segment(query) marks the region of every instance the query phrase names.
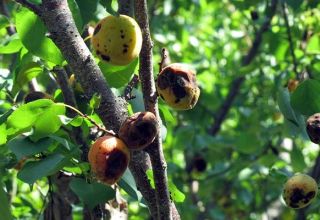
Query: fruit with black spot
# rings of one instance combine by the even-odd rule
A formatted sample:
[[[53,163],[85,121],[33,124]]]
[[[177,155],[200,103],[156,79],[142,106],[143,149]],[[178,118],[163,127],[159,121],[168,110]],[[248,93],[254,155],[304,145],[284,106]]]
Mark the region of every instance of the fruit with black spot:
[[[114,136],[110,135],[106,135],[99,138],[94,142],[89,151],[88,155],[88,159],[91,166],[91,170],[97,179],[106,184],[111,185],[117,182],[121,177],[127,168],[129,163],[130,158],[130,154],[129,150],[125,144],[122,140]]]
[[[42,99],[51,99],[52,101],[52,96],[51,96],[48,94],[43,92],[37,91],[33,91],[35,92],[31,92],[27,94],[24,98],[24,102],[27,103],[37,100]]]
[[[185,110],[192,109],[196,104],[198,100],[200,94],[200,90],[197,84],[195,72],[191,68],[184,64],[175,63],[167,66],[160,72],[156,82],[157,91],[159,96],[171,107],[178,110]]]
[[[308,118],[306,124],[306,130],[309,137],[312,142],[316,144],[320,144],[320,113],[316,113]]]
[[[109,15],[101,20],[96,26],[91,40],[92,41],[92,45],[98,57],[103,61],[109,63],[113,65],[126,65],[133,61],[136,57],[137,58],[140,52],[142,44],[142,35],[140,27],[134,19],[128,16],[124,15],[115,16]]]
[[[134,150],[140,150],[144,148],[153,142],[155,138],[159,133],[158,124],[156,117],[153,113],[149,112],[137,112],[131,116],[126,119],[122,124],[119,131],[119,138],[125,142],[129,149]]]
[[[318,190],[318,187],[316,181],[311,177],[309,175],[298,173],[288,179],[284,186],[283,193],[282,195],[285,202],[287,206],[294,209],[298,209],[303,208],[310,204],[315,198],[317,194]]]

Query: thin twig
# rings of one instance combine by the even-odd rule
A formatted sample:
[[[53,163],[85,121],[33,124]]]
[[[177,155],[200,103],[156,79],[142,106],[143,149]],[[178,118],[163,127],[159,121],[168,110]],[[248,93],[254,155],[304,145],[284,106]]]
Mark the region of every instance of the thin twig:
[[[291,27],[290,27],[288,19],[288,15],[287,11],[288,9],[285,2],[283,1],[281,5],[282,6],[283,16],[285,22],[287,34],[288,39],[289,43],[290,54],[291,54],[293,65],[293,69],[296,75],[297,80],[298,79],[300,78],[300,74],[299,74],[297,66],[298,66],[296,57],[294,51],[294,43],[292,37],[291,31]]]
[[[14,0],[19,3],[23,6],[29,9],[39,16],[41,16],[41,12],[42,12],[39,6],[30,2],[26,0]]]
[[[124,93],[124,97],[126,101],[132,100],[133,99],[137,97],[134,95],[132,95],[133,88],[137,87],[137,86],[140,81],[139,76],[135,74],[132,78],[131,80],[125,88]]]
[[[209,133],[214,136],[220,131],[221,126],[227,115],[231,107],[234,100],[239,93],[241,86],[245,80],[245,76],[236,77],[232,82],[230,86],[229,92],[223,103],[221,105],[216,114],[214,123],[209,130]],[[272,19],[276,12],[278,0],[272,0],[270,6],[266,10],[266,19],[255,36],[255,38],[251,47],[247,54],[243,57],[242,62],[243,67],[248,65],[251,63],[258,53],[258,50],[262,42],[262,37],[265,32],[269,29]]]
[[[168,50],[166,48],[162,48],[161,51],[161,59],[159,63],[159,74],[165,66],[169,65],[170,61],[169,54]]]

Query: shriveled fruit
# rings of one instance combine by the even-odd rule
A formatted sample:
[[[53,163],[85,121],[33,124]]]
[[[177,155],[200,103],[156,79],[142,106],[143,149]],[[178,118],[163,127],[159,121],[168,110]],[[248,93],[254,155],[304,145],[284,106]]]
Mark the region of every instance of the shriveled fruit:
[[[131,116],[126,119],[121,126],[119,132],[119,136],[127,145],[129,149],[136,150],[142,149],[152,143],[158,134],[158,125],[157,120],[154,114],[150,112],[137,112]]]
[[[317,113],[311,116],[307,119],[306,128],[308,135],[311,141],[316,144],[320,144],[320,113]]]
[[[91,166],[91,170],[95,175],[97,179],[104,183],[111,185],[117,182],[121,177],[125,171],[128,165],[130,159],[130,155],[129,151],[124,142],[120,139],[110,135],[106,135],[97,139],[91,147],[88,154],[88,159]]]
[[[198,100],[200,94],[200,90],[198,87],[196,80],[196,75],[194,71],[184,64],[174,63],[164,68],[160,73],[157,79],[156,85],[159,96],[170,106],[175,109],[180,110],[185,110],[192,109],[196,104]]]
[[[35,92],[31,92],[26,95],[24,99],[24,102],[27,103],[40,99],[52,99],[52,97],[48,94],[43,92],[37,91],[33,91]]]
[[[282,195],[287,206],[295,209],[299,209],[305,207],[311,203],[314,199],[316,196],[318,191],[318,187],[316,182],[313,178],[308,175],[299,173],[295,175],[288,179],[284,186],[283,195]]]
[[[109,15],[100,21],[95,28],[94,33],[92,39],[92,45],[98,57],[102,60],[113,65],[126,65],[133,61],[136,57],[137,58],[140,52],[142,44],[142,35],[141,30],[139,26],[134,19],[128,16],[124,15],[115,16]]]

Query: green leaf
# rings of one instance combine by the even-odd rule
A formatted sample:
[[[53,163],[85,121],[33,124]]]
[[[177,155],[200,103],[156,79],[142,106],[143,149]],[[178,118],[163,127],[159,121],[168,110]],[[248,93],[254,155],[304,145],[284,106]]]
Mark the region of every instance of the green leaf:
[[[90,21],[95,19],[95,12],[96,12],[99,0],[76,0],[77,3],[79,8],[80,8],[80,11],[83,23],[86,24]]]
[[[148,169],[146,172],[148,178],[151,186],[154,190],[155,188],[155,184],[154,180],[153,173],[152,169]]]
[[[114,16],[118,14],[117,11],[114,10],[112,6],[112,0],[100,0],[100,2],[106,9],[109,14],[114,15]]]
[[[129,169],[127,169],[122,177],[118,183],[119,186],[130,196],[134,199],[138,201],[139,201],[142,199],[142,195],[141,194],[137,189],[135,181]]]
[[[81,15],[77,2],[74,0],[68,0],[68,4],[71,12],[72,12],[72,15],[77,27],[78,30],[81,34],[82,30],[83,24]]]
[[[122,87],[126,85],[127,85],[138,66],[138,58],[136,59],[126,66],[113,66],[109,64],[102,62],[99,63],[99,66],[105,77],[108,83],[111,87],[118,88]]]
[[[62,124],[58,116],[65,114],[65,108],[62,104],[55,103],[51,100],[47,99],[41,99],[22,105],[11,114],[8,118],[7,123],[8,127],[12,128],[13,132],[14,133],[22,132],[33,127],[34,129],[33,139],[37,140],[55,132],[59,129]]]
[[[25,8],[23,8],[17,12],[16,17],[16,26],[18,34],[23,44],[30,52],[39,57],[45,60],[53,63],[59,65],[61,65],[64,59],[60,51],[54,43],[46,35],[47,30],[42,22],[39,17],[32,12]]]
[[[260,152],[262,146],[260,141],[258,137],[254,134],[248,133],[242,133],[235,136],[235,150],[239,151],[243,153],[249,154],[256,153]],[[251,141],[248,141],[249,140]]]
[[[290,152],[291,160],[291,164],[295,172],[299,172],[305,169],[306,165],[303,154],[302,154],[301,150],[297,148],[298,147],[294,145],[292,151]]]
[[[22,43],[20,39],[14,39],[10,41],[9,42],[9,43],[5,45],[0,46],[0,54],[9,54],[16,53],[23,47]]]
[[[185,198],[185,196],[175,185],[172,180],[169,179],[168,184],[170,195],[173,201],[178,202],[184,202]]]
[[[306,52],[312,54],[320,54],[320,35],[318,34],[316,34],[312,36],[309,40],[307,45]]]
[[[96,182],[91,184],[86,182],[84,179],[78,178],[73,178],[71,182],[70,183],[70,187],[72,190],[74,192],[79,196],[80,200],[84,202],[91,209],[92,209],[97,205],[100,203],[104,203],[111,199],[115,198],[115,191],[109,186],[100,183],[96,183]]]
[[[295,10],[299,9],[300,7],[303,2],[303,0],[285,0],[289,6],[293,8]]]
[[[277,95],[277,99],[279,107],[280,110],[285,118],[293,123],[297,126],[298,126],[298,124],[296,116],[294,111],[291,106],[290,101],[290,96],[289,92],[287,88],[280,88],[278,91]]]
[[[94,94],[90,100],[90,101],[89,105],[92,110],[93,108],[93,110],[98,108],[100,106],[101,100],[101,96],[96,94]]]
[[[55,135],[49,135],[48,137],[54,140],[59,143],[63,146],[68,150],[72,150],[72,149],[76,148],[76,145],[75,145],[67,140],[67,139],[62,138]]]
[[[291,98],[291,106],[296,110],[302,114],[308,116],[309,116],[315,113],[320,112],[320,96],[317,94],[320,94],[320,82],[316,80],[309,79],[304,81],[300,83],[296,90],[292,93]]]
[[[14,111],[12,108],[10,109],[0,116],[0,125],[4,123],[7,119]]]
[[[5,16],[4,15],[0,15],[0,29],[4,28],[10,25],[9,19]]]
[[[1,219],[4,220],[9,220],[13,219],[11,215],[10,207],[8,199],[8,196],[4,190],[2,181],[1,179],[0,186],[0,207]]]
[[[7,135],[6,124],[1,124],[0,127],[0,145],[2,145],[6,143],[7,141]]]
[[[19,136],[9,141],[7,145],[10,150],[15,154],[18,160],[22,159],[24,157],[33,155],[37,154],[46,150],[50,147],[53,142],[52,139],[48,138],[44,138],[36,142],[32,142],[28,137],[23,136]]]
[[[58,170],[56,169],[60,169],[63,163],[65,157],[63,155],[59,154],[53,154],[41,160],[29,162],[25,164],[18,174],[18,178],[24,182],[25,182],[31,185],[32,184],[36,181],[41,178],[52,174]]]
[[[43,70],[42,66],[40,64],[33,62],[29,62],[31,63],[28,63],[21,68],[18,73],[17,76],[16,80],[17,86],[21,87],[26,84],[34,78],[38,76]]]

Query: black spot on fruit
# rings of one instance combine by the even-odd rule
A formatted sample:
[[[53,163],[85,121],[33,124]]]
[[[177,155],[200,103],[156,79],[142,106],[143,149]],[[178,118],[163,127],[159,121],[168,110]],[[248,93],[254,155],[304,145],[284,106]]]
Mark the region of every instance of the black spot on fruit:
[[[121,38],[124,39],[125,37],[125,35],[121,35]]]
[[[127,48],[123,49],[123,53],[127,53],[129,51],[126,49]]]
[[[115,177],[124,170],[127,163],[128,163],[128,159],[125,154],[121,151],[116,149],[117,150],[113,150],[107,157],[106,155],[107,164],[106,162],[105,177],[108,178],[113,178]]]
[[[101,28],[101,24],[98,24],[95,29],[94,31],[94,35],[95,35],[99,32]]]
[[[106,55],[101,54],[101,58],[106,61],[109,62],[110,61],[110,57]]]

